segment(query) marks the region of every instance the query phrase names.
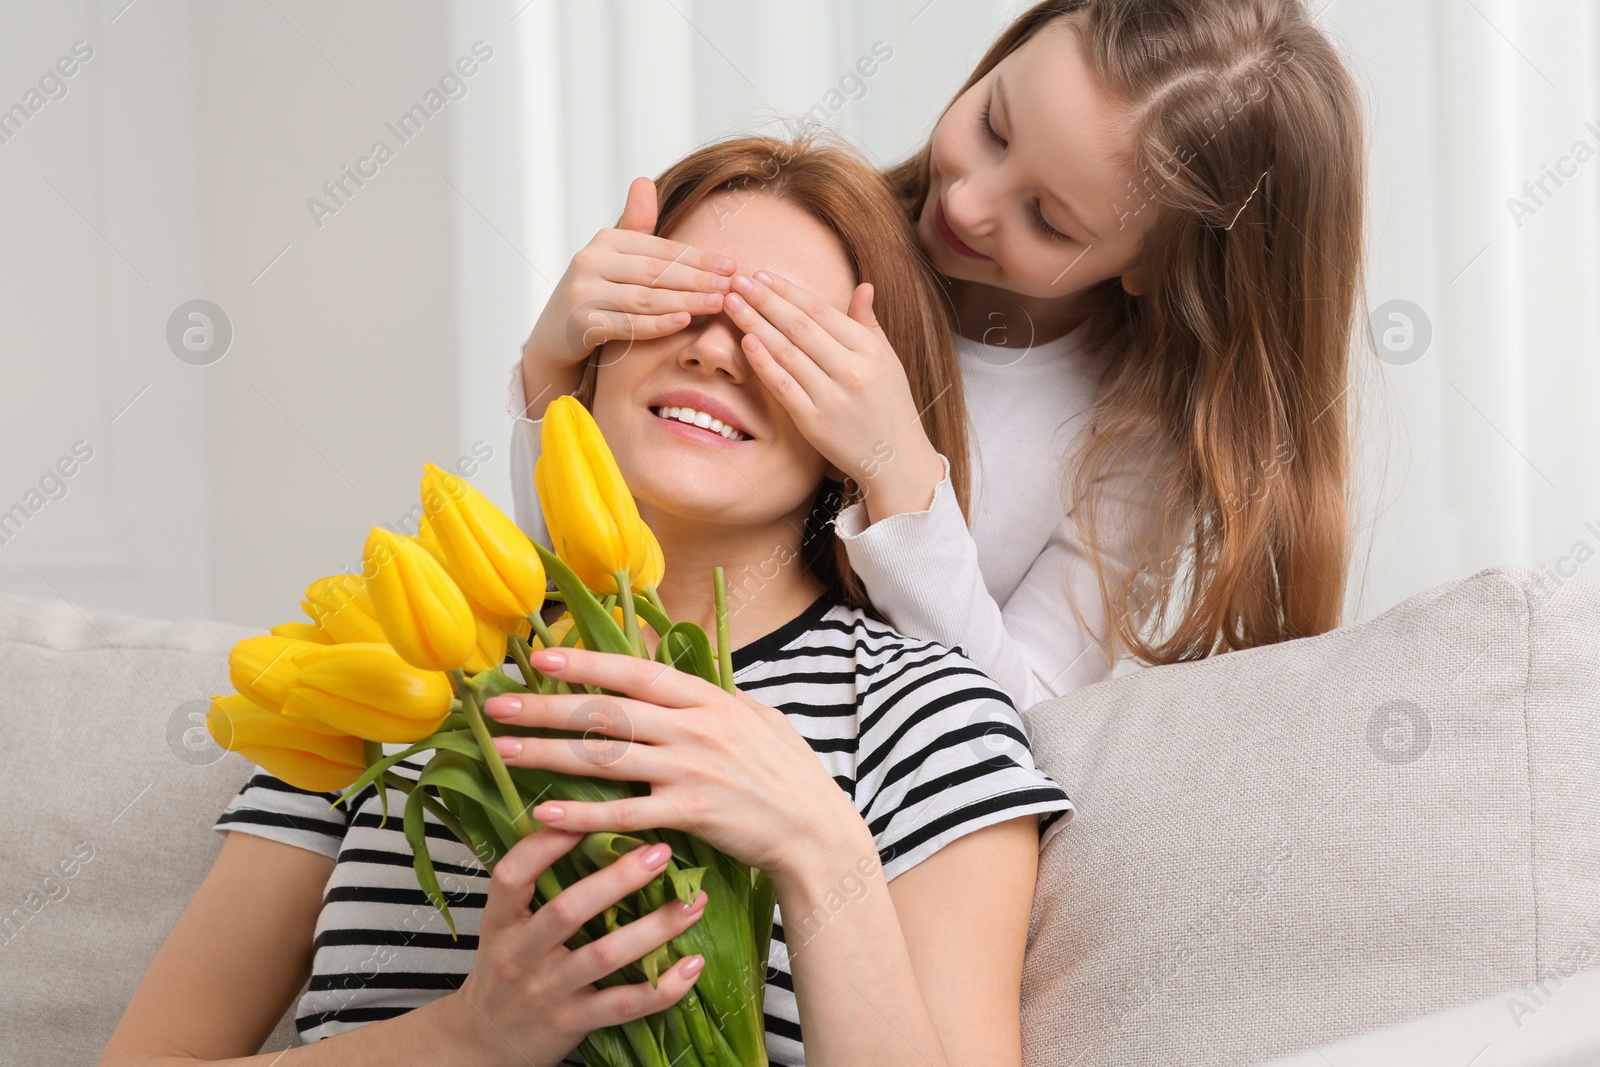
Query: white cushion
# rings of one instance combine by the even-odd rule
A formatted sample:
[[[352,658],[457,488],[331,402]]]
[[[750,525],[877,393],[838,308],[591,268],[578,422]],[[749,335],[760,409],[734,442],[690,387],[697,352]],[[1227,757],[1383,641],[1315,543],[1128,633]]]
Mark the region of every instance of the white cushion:
[[[224,839],[209,826],[250,774],[249,762],[219,749],[203,728],[207,696],[229,691],[225,657],[234,642],[256,631],[212,622],[172,623],[77,609],[66,602],[0,596],[0,819],[7,828],[8,858],[0,869],[0,1022],[5,1062],[41,1067],[76,1067],[95,1062],[148,966],[208,870]],[[294,1040],[288,1013],[265,1048],[284,1049]]]
[[[1247,1064],[1488,996],[1551,972],[1596,937],[1587,927],[1600,913],[1600,589],[1578,579],[1545,593],[1531,569],[1492,568],[1415,596],[1372,619],[1315,637],[1139,672],[1036,705],[1024,713],[1038,764],[1069,791],[1079,813],[1042,851],[1023,981],[1024,1063],[1038,1065]]]

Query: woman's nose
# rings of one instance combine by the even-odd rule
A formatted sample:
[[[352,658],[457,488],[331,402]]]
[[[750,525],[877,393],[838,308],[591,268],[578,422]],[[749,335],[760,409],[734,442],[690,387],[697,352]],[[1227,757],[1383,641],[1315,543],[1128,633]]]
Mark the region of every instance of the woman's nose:
[[[678,359],[680,366],[708,370],[714,373],[721,373],[734,382],[742,383],[749,374],[749,366],[742,349],[743,332],[726,313],[706,316],[697,327],[694,323],[687,329],[696,331],[691,341],[680,349]]]

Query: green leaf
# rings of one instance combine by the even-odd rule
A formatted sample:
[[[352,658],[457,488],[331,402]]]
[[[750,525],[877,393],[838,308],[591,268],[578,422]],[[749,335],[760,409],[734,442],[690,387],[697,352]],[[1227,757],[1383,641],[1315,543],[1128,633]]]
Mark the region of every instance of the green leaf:
[[[507,848],[499,838],[482,807],[470,799],[451,793],[456,803],[458,819],[468,838],[467,843],[480,863],[489,871],[505,855]]]
[[[589,832],[576,847],[598,867],[608,866],[628,852],[645,844],[643,840],[630,835],[606,831]]]
[[[425,895],[441,914],[448,925],[453,939],[459,940],[449,906],[440,889],[427,846],[422,803],[423,791],[420,786],[408,796],[403,818],[404,834],[413,852],[413,865],[419,883]]]
[[[547,573],[566,597],[566,602],[574,620],[574,628],[581,633],[585,648],[606,652],[633,655],[634,651],[622,629],[594,595],[559,557],[534,540],[533,544],[544,564]]]
[[[378,779],[384,773],[400,762],[422,751],[438,748],[447,749],[480,759],[482,754],[470,731],[464,729],[436,733],[415,743],[398,753],[385,757],[370,765],[367,769],[334,803],[339,804],[344,803],[356,793]]]
[[[492,668],[476,674],[467,679],[467,683],[478,695],[480,708],[484,700],[506,693],[527,693],[532,691],[529,687],[511,678],[499,669]]]
[[[664,1047],[674,1067],[704,1067],[704,1062],[695,1051],[683,1010],[679,1004],[674,1004],[662,1013],[665,1025],[665,1034]]]
[[[430,785],[462,794],[479,804],[487,816],[492,827],[508,849],[521,838],[499,792],[481,765],[474,759],[459,752],[440,750],[429,762],[419,776],[413,797],[425,786]]]
[[[633,598],[636,612],[656,633],[659,639],[672,625],[671,620],[659,609],[644,596],[635,594]]]
[[[707,868],[703,867],[685,868],[670,867],[667,873],[677,899],[684,904],[692,903],[699,894]]]
[[[638,1059],[634,1056],[620,1028],[608,1027],[588,1033],[579,1046],[583,1060],[590,1067],[640,1067]],[[676,1067],[685,1067],[681,1063]]]
[[[718,685],[717,668],[709,639],[704,630],[693,622],[679,622],[672,625],[662,637],[658,645],[657,660]]]
[[[639,1061],[642,1067],[673,1067],[656,1037],[646,1017],[621,1024],[622,1031],[632,1051]]]

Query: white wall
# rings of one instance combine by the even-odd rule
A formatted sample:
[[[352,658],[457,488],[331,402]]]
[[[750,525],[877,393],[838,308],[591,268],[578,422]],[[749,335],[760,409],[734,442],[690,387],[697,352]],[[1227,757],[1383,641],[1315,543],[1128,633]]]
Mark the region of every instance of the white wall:
[[[0,589],[163,617],[206,615],[261,625],[293,617],[306,582],[356,562],[366,528],[407,515],[422,463],[485,455],[472,478],[509,509],[503,384],[524,336],[571,253],[616,217],[626,185],[706,141],[811,109],[880,40],[894,55],[832,119],[879,164],[903,157],[925,137],[939,110],[1018,3],[924,0],[872,4],[614,0],[202,4],[190,0],[0,5],[0,107],[20,99],[78,39],[95,54],[1,151],[0,512],[27,501],[45,471],[82,439],[94,456],[0,548]],[[1600,318],[1596,307],[1600,162],[1587,163],[1518,228],[1505,203],[1581,138],[1600,150],[1599,31],[1593,6],[1580,1],[1334,0],[1317,17],[1343,40],[1367,92],[1373,133],[1370,304],[1401,297],[1421,306],[1433,326],[1432,348],[1411,365],[1377,365],[1365,477],[1371,562],[1350,599],[1353,615],[1368,615],[1426,587],[1498,562],[1551,567],[1600,551]],[[180,362],[164,338],[172,310],[197,297],[218,303],[235,329],[231,350],[209,367]],[[386,128],[480,39],[495,52],[404,146]],[[318,227],[306,204],[381,137],[396,153]]]

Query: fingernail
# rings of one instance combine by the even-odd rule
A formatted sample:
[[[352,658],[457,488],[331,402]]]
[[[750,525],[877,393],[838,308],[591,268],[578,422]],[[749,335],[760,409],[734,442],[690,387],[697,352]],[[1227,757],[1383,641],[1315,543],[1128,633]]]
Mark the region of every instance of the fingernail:
[[[748,307],[748,303],[737,294],[731,292],[727,297],[725,303],[726,308],[736,311],[742,311]]]
[[[723,295],[719,293],[705,294],[702,300],[702,304],[705,308],[714,310],[721,307],[723,300]]]
[[[703,967],[705,961],[703,956],[697,955],[686,960],[682,965],[683,973],[685,977],[692,978],[698,975]]]
[[[542,671],[561,670],[567,666],[567,657],[564,651],[555,649],[542,649],[532,653],[530,657],[530,665]]]
[[[735,275],[732,279],[732,285],[733,289],[741,293],[748,293],[754,288],[751,280],[743,275]]]
[[[724,276],[719,276],[713,279],[713,284],[714,288],[721,292],[727,292],[731,286],[731,278]]]
[[[513,737],[502,737],[493,738],[493,742],[497,751],[502,758],[514,758],[520,755],[524,746],[522,739]]]
[[[552,822],[560,820],[565,814],[564,808],[559,804],[547,802],[536,806],[533,810],[532,814],[535,819],[541,822]]]
[[[754,273],[754,278],[762,284],[770,287],[773,283],[773,278],[771,274],[765,270],[761,270]]]
[[[681,911],[686,915],[694,912],[700,910],[708,899],[707,894],[702,890],[692,902],[684,903],[680,902]]]
[[[486,714],[498,720],[514,717],[522,708],[521,702],[512,696],[501,695],[491,698],[485,702],[483,709]]]
[[[721,257],[716,264],[716,270],[720,272],[733,270],[736,266],[735,260],[728,257]]]
[[[641,861],[647,869],[655,870],[664,867],[671,853],[671,847],[665,843],[658,843],[647,848],[641,855]]]

